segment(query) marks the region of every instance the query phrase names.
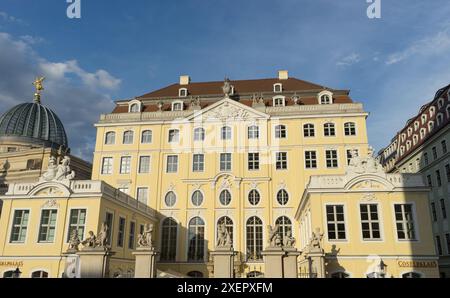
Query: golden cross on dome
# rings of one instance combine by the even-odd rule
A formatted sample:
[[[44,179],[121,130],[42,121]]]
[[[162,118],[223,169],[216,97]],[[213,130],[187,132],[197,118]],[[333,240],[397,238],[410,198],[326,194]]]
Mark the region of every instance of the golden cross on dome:
[[[34,87],[35,85],[36,92],[34,96],[35,96],[34,100],[36,103],[40,103],[40,94],[43,89],[44,91],[43,82],[45,79],[45,77],[37,77],[33,83]]]

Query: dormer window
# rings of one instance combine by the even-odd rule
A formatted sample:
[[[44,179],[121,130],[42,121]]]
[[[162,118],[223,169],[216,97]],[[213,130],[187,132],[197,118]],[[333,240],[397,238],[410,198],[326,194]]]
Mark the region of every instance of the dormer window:
[[[141,102],[137,100],[134,100],[129,103],[129,112],[132,113],[140,113],[141,111]]]
[[[437,116],[437,124],[438,126],[442,124],[444,117],[442,113],[439,113]]]
[[[407,133],[408,133],[408,137],[410,137],[412,133],[413,129],[412,131],[412,128],[408,128]]]
[[[414,130],[417,131],[418,130],[420,125],[418,121],[415,121],[414,126]]]
[[[273,98],[273,106],[276,107],[284,107],[285,105],[285,97],[280,97],[282,96]]]
[[[318,100],[319,104],[324,105],[333,104],[333,94],[329,91],[323,91],[318,94]]]
[[[425,115],[422,115],[421,119],[422,123],[422,125],[426,123],[427,119],[427,115],[423,114]]]
[[[172,111],[183,111],[184,107],[184,103],[181,101],[176,101],[172,103]]]
[[[234,95],[235,91],[235,88],[232,84],[231,88],[230,95]]]
[[[418,143],[418,139],[419,139],[417,135],[414,135],[413,138],[413,145],[416,145]]]
[[[420,138],[423,139],[425,137],[426,133],[426,129],[424,128],[423,127],[420,131]]]
[[[443,107],[444,103],[444,99],[442,98],[441,97],[438,101],[438,109],[441,109]]]
[[[401,136],[402,140],[403,143],[406,139],[406,135],[404,132]]]
[[[428,131],[431,132],[433,130],[434,126],[434,122],[432,121],[431,120],[428,124]]]
[[[276,83],[278,84],[274,84],[273,87],[274,93],[281,93],[283,90],[282,84],[280,83]]]
[[[430,119],[431,118],[435,115],[435,108],[436,107],[432,106],[429,111],[430,115]]]
[[[180,88],[179,91],[179,97],[186,97],[188,96],[188,92],[187,88]]]

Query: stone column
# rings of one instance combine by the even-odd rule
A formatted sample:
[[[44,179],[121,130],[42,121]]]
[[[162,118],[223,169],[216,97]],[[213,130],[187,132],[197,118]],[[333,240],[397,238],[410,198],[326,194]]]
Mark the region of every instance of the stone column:
[[[325,255],[323,251],[324,250],[319,250],[315,251],[312,251],[308,253],[307,257],[309,261],[309,269],[310,273],[317,274],[316,278],[326,278],[325,267]]]
[[[109,278],[109,267],[110,257],[115,254],[109,250],[102,247],[95,248],[86,248],[76,253],[80,258],[80,278]]]
[[[135,257],[135,278],[156,278],[156,257],[158,253],[154,247],[141,247],[136,249],[136,251],[132,253]]]
[[[231,246],[226,247],[216,247],[215,251],[211,252],[211,256],[213,257],[214,275],[214,278],[234,278],[234,257],[236,253]]]
[[[264,278],[284,278],[283,270],[284,272],[283,259],[286,252],[280,247],[267,247],[262,253],[264,259],[265,267],[265,271]]]
[[[301,254],[296,248],[292,247],[293,248],[284,248],[285,254],[284,259],[283,257],[284,274],[284,278],[298,278],[298,264],[297,260],[299,255]]]

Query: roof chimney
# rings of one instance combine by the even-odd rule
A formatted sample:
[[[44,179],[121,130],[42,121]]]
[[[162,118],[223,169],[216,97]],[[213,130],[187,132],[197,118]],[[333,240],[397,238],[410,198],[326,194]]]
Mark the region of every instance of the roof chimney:
[[[281,70],[278,72],[278,76],[279,80],[287,80],[289,78],[288,71],[286,70]]]
[[[180,75],[180,83],[178,84],[183,85],[189,85],[190,81],[190,76],[186,75],[182,75],[181,77]]]

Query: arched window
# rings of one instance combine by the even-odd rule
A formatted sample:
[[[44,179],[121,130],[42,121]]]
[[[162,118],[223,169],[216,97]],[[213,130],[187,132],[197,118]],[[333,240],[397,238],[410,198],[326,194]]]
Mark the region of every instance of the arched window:
[[[410,150],[411,146],[411,141],[408,140],[406,143],[406,150]]]
[[[204,141],[205,139],[205,130],[202,128],[195,128],[194,131],[194,141]]]
[[[165,202],[166,206],[171,207],[173,207],[176,203],[177,198],[176,197],[175,193],[172,191],[171,191],[167,193],[165,197]]]
[[[409,138],[410,137],[413,131],[411,127],[410,126],[407,130],[407,134]]]
[[[331,274],[331,278],[348,278],[351,276],[345,272],[336,272]]]
[[[188,90],[185,88],[180,88],[179,91],[179,97],[187,97],[188,93]]]
[[[279,139],[284,138],[286,138],[287,134],[287,130],[285,125],[279,125],[275,127],[275,138]]]
[[[286,216],[282,216],[277,219],[275,223],[278,227],[278,232],[280,236],[281,234],[284,244],[284,239],[286,236],[287,234],[289,237],[289,234],[292,235],[292,224],[291,220],[287,217]]]
[[[105,144],[107,145],[111,145],[115,144],[115,136],[116,136],[115,132],[107,132],[106,135],[105,140]]]
[[[248,201],[249,199],[250,204],[254,206],[259,204],[260,200],[260,194],[257,189],[252,189],[254,190],[251,190],[248,196]]]
[[[123,144],[133,144],[133,141],[134,135],[133,131],[125,131],[123,135]]]
[[[418,130],[420,125],[418,121],[415,121],[414,124],[414,130],[417,131]]]
[[[273,89],[275,93],[281,93],[283,89],[282,84],[280,83],[275,84],[273,85]]]
[[[425,124],[427,120],[427,115],[423,114],[421,117],[421,120],[422,124]]]
[[[232,136],[232,131],[230,127],[226,126],[221,128],[221,139],[224,140],[231,140]]]
[[[258,271],[252,271],[247,274],[247,278],[263,278],[264,276],[264,274],[262,272]]]
[[[346,136],[355,136],[356,134],[356,124],[352,122],[349,122],[344,124],[344,131]]]
[[[140,111],[140,105],[136,103],[135,103],[131,105],[130,108],[130,113],[139,113]]]
[[[201,206],[203,202],[204,198],[202,192],[198,190],[196,190],[192,195],[191,200],[193,205],[197,207]]]
[[[229,217],[225,216],[223,217],[222,217],[218,220],[217,225],[216,232],[217,230],[217,238],[218,240],[219,227],[220,229],[221,225],[225,224],[228,233],[229,233],[231,241],[233,242],[233,222]]]
[[[148,144],[152,143],[152,131],[150,130],[146,130],[142,132],[141,143],[144,144]]]
[[[438,101],[438,109],[441,109],[444,104],[444,99],[442,98],[441,97]]]
[[[204,235],[205,233],[205,224],[203,220],[199,217],[194,217],[189,221],[188,236],[189,245],[188,252],[188,261],[204,261],[205,245]]]
[[[315,128],[314,124],[305,124],[304,127],[304,137],[314,137],[315,135]]]
[[[425,137],[426,133],[426,129],[424,128],[423,127],[420,131],[420,138],[423,139]]]
[[[438,114],[436,120],[437,118],[437,124],[438,126],[442,124],[443,122],[444,117],[442,113],[440,113]]]
[[[246,225],[246,236],[247,258],[248,261],[257,261],[262,260],[263,240],[263,224],[261,219],[255,216],[248,218]]]
[[[219,199],[221,204],[225,206],[229,205],[231,202],[231,193],[227,190],[223,190],[220,194]]]
[[[48,278],[48,272],[44,271],[36,271],[32,272],[31,278]]]
[[[9,271],[7,271],[3,273],[3,278],[13,278],[15,275],[15,271],[11,270]]]
[[[446,110],[447,119],[448,118],[450,118],[450,105],[447,105]]]
[[[403,132],[401,136],[401,140],[403,143],[406,139],[406,134],[404,133]]]
[[[413,145],[416,145],[417,144],[419,139],[418,135],[415,134],[413,137]]]
[[[430,118],[432,118],[435,114],[436,108],[433,106],[431,106],[429,110]]]
[[[289,196],[286,190],[282,189],[283,190],[279,190],[277,194],[277,200],[279,204],[284,206],[285,205],[287,204],[289,200]]]
[[[176,221],[172,218],[165,218],[162,224],[161,244],[161,248],[160,261],[176,261],[177,237],[177,233],[178,225]]]
[[[320,98],[320,104],[324,105],[328,104],[332,104],[332,100],[330,96],[328,95],[322,95]]]
[[[203,278],[204,276],[202,272],[196,271],[192,271],[188,273],[187,272],[187,276],[190,278]]]
[[[431,132],[434,128],[434,121],[430,121],[428,124],[428,131]]]
[[[336,135],[335,128],[335,124],[333,123],[325,123],[324,126],[324,136],[334,136]]]
[[[410,272],[402,274],[402,278],[420,278],[423,276],[419,273],[415,272]]]

